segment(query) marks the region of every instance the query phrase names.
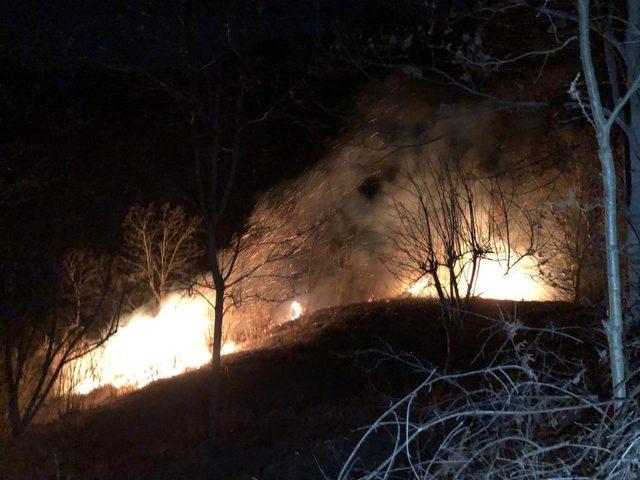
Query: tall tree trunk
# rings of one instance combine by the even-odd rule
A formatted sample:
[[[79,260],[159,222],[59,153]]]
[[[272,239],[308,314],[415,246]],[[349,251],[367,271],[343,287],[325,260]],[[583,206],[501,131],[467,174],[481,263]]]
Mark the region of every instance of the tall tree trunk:
[[[222,374],[221,361],[222,328],[223,324],[224,304],[224,282],[218,286],[218,281],[214,280],[216,291],[215,297],[214,320],[214,331],[212,355],[212,373],[210,385],[209,396],[208,425],[208,435],[210,440],[214,446],[218,443],[219,438],[219,434],[218,430],[221,404],[221,380]]]
[[[602,167],[602,175],[604,187],[605,226],[608,290],[608,320],[606,324],[606,332],[609,345],[613,392],[615,399],[626,399],[625,372],[625,362],[623,344],[623,315],[621,298],[622,294],[619,261],[619,256],[617,210],[617,195],[616,176],[610,142],[609,134],[603,132],[598,134],[599,154]]]
[[[628,296],[628,317],[630,324],[637,326],[640,322],[640,176],[640,92],[636,91],[629,100],[629,111],[628,154],[628,165],[629,191],[628,198],[626,252],[627,256]],[[627,63],[627,88],[633,88],[632,84],[640,74],[640,2],[636,0],[628,0],[628,22],[625,37],[625,51]]]
[[[606,323],[606,331],[609,349],[613,396],[616,401],[616,409],[622,405],[621,400],[626,398],[625,363],[623,344],[623,321],[621,297],[622,293],[620,277],[617,211],[617,195],[616,174],[610,139],[611,121],[605,117],[591,53],[590,34],[589,0],[578,0],[579,16],[580,54],[591,107],[592,120],[596,133],[604,192],[604,205],[607,275],[608,297],[608,319]]]
[[[21,418],[19,399],[19,381],[16,381],[15,376],[12,346],[9,335],[3,343],[4,351],[4,360],[6,388],[8,412],[7,411],[11,426],[12,436],[15,438],[22,434],[24,430],[23,424]]]

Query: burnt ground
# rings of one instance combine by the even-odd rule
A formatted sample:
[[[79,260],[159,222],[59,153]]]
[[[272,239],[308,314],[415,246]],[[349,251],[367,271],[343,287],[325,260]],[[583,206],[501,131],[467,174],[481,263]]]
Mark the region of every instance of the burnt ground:
[[[397,300],[322,310],[272,331],[269,337],[254,345],[257,349],[224,357],[224,398],[218,449],[212,450],[205,437],[206,401],[208,369],[204,368],[174,378],[159,381],[95,410],[72,414],[54,424],[35,426],[18,441],[5,443],[0,454],[0,478],[5,479],[224,479],[311,479],[333,477],[363,428],[378,416],[391,401],[414,388],[424,376],[394,360],[379,361],[384,357],[376,351],[389,348],[396,352],[408,352],[427,364],[450,370],[467,370],[488,337],[492,321],[469,314],[457,335],[449,324],[449,345],[439,305],[421,300]],[[606,370],[597,363],[595,344],[601,341],[597,319],[569,304],[526,302],[517,304],[517,316],[528,326],[552,325],[579,327],[576,334],[586,340],[581,346],[561,338],[552,339],[555,352],[588,359],[594,367],[591,382],[606,384]],[[492,318],[514,313],[514,302],[479,301],[472,306],[473,311]],[[476,364],[482,363],[501,340],[494,335]]]

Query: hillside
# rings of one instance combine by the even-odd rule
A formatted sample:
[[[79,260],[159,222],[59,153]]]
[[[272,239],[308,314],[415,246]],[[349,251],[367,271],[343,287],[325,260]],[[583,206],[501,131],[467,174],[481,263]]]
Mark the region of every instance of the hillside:
[[[557,325],[580,327],[576,332],[588,341],[579,346],[557,337],[554,347],[566,354],[596,359],[594,319],[569,304],[529,302],[525,303],[478,301],[472,309],[482,315],[468,315],[459,334],[449,336],[449,356],[447,360],[447,337],[438,303],[407,299],[326,309],[279,327],[251,349],[224,357],[224,400],[222,417],[223,431],[218,452],[211,454],[205,437],[207,368],[157,382],[141,390],[122,397],[110,405],[92,411],[75,414],[55,424],[35,427],[16,443],[3,445],[0,461],[0,478],[9,480],[50,478],[73,479],[302,479],[322,478],[321,467],[330,479],[359,435],[356,429],[370,423],[392,399],[415,387],[421,377],[396,361],[384,361],[380,349],[411,353],[425,363],[452,370],[466,370],[489,336],[493,322],[482,317],[498,318],[502,312],[516,315],[527,326]],[[477,363],[482,363],[500,341],[499,335],[493,335]],[[597,374],[591,381],[598,385]]]

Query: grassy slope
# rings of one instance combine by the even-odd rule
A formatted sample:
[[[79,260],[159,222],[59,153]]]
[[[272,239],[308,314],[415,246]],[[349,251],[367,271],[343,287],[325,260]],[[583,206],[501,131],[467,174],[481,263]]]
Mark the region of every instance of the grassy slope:
[[[392,398],[415,386],[421,378],[395,362],[385,362],[372,371],[366,371],[379,357],[372,354],[354,355],[358,352],[390,345],[395,351],[410,352],[425,361],[443,366],[447,357],[446,337],[438,305],[415,299],[359,305],[324,310],[277,329],[254,350],[231,355],[224,360],[226,395],[222,413],[223,433],[219,452],[209,452],[205,438],[207,368],[158,382],[121,398],[107,407],[73,416],[53,425],[35,428],[16,443],[5,445],[0,458],[0,479],[57,478],[88,479],[197,479],[212,478],[303,479],[322,478],[316,461],[331,475],[357,436],[355,429],[370,422]],[[518,305],[518,315],[526,324],[594,325],[593,320],[563,304],[526,303]],[[486,337],[487,321],[470,316],[466,321],[464,330],[450,350],[449,368],[466,369]],[[498,308],[513,312],[513,304],[485,301],[474,306],[476,310],[496,318]],[[593,356],[588,341],[584,351],[573,354]]]

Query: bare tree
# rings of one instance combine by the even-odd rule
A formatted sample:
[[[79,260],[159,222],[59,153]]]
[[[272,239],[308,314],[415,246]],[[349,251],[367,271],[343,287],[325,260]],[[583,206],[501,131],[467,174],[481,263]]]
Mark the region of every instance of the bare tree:
[[[637,92],[640,87],[640,72],[634,71],[635,76],[628,80],[628,88],[625,94],[617,100],[612,110],[607,112],[602,101],[592,54],[592,47],[590,38],[591,28],[589,0],[579,0],[578,5],[579,19],[580,53],[587,89],[590,108],[590,112],[584,109],[595,131],[598,144],[598,153],[600,158],[604,193],[604,209],[607,267],[608,299],[608,318],[606,326],[610,357],[614,398],[621,400],[626,398],[625,361],[623,346],[623,324],[622,289],[620,269],[618,231],[617,179],[616,168],[611,145],[611,128],[619,121],[623,110],[630,100],[637,97]],[[629,1],[629,20],[636,20],[635,29],[640,25],[640,6],[635,2]],[[575,81],[570,90],[575,99],[582,104]],[[639,60],[634,57],[632,60],[636,65]]]
[[[43,405],[66,365],[98,348],[117,330],[123,295],[114,296],[111,259],[96,258],[83,250],[66,255],[62,266],[64,275],[61,281],[61,296],[59,308],[49,306],[48,311],[38,318],[26,317],[15,310],[3,318],[2,339],[2,375],[6,390],[7,408],[13,435],[17,436],[24,432]]]
[[[592,305],[600,304],[603,298],[606,279],[601,267],[604,261],[604,246],[602,222],[600,214],[600,188],[598,182],[598,165],[594,165],[586,158],[582,157],[571,166],[571,175],[567,186],[562,189],[560,197],[546,200],[543,210],[546,218],[544,239],[535,256],[540,279],[567,298],[584,305]]]
[[[578,15],[563,2],[547,2],[478,0],[471,8],[457,9],[452,2],[443,2],[440,15],[431,15],[432,28],[425,30],[419,22],[399,35],[385,36],[369,41],[366,48],[360,51],[352,48],[346,52],[347,59],[364,73],[368,67],[400,69],[412,77],[446,83],[472,95],[511,107],[538,108],[548,106],[545,102],[530,99],[526,88],[514,101],[493,95],[480,86],[494,73],[507,73],[515,79],[537,82],[543,75],[549,60],[560,52],[579,43],[579,51],[588,97],[586,102],[579,100],[579,78],[572,83],[570,92],[576,101],[571,107],[580,108],[589,119],[596,132],[604,190],[604,233],[607,253],[608,307],[607,335],[609,339],[614,397],[624,398],[623,314],[627,315],[629,325],[636,324],[640,315],[640,159],[640,26],[640,3],[635,0],[599,2],[596,6],[599,15],[590,18],[590,0],[578,0]],[[626,150],[625,169],[627,208],[618,204],[617,172],[611,138],[615,126],[621,132]],[[531,15],[531,34],[538,38],[529,37],[523,32],[512,32],[507,42],[504,35],[511,25],[509,14]],[[416,42],[422,42],[432,53],[427,63],[412,56]],[[600,70],[606,71],[608,95],[602,96],[596,74]],[[618,240],[618,219],[625,219],[627,227],[626,240],[621,246]],[[537,61],[540,69],[515,69],[516,64]],[[594,46],[589,38],[593,33],[602,40],[602,50]],[[620,265],[621,250],[626,268],[626,282],[622,281]],[[601,65],[593,61],[594,52],[603,54]],[[627,299],[625,313],[622,298],[624,292]],[[342,48],[346,50],[350,44],[343,42]],[[541,48],[532,48],[532,41]]]
[[[228,282],[232,274],[242,246],[241,240],[242,236],[237,236],[231,248],[231,255],[225,259],[221,253],[226,250],[220,244],[220,236],[219,225],[228,203],[235,178],[235,173],[242,154],[241,118],[245,91],[244,82],[240,81],[232,119],[232,145],[226,149],[231,152],[225,155],[221,145],[221,125],[224,120],[221,116],[221,102],[222,92],[218,89],[211,105],[204,100],[198,109],[193,113],[191,123],[192,146],[199,201],[203,216],[206,239],[206,256],[208,269],[211,275],[211,283],[215,292],[214,307],[214,326],[212,348],[212,376],[210,384],[209,403],[208,433],[211,440],[216,441],[218,417],[220,407],[221,353],[225,304]],[[197,83],[204,81],[195,74]],[[203,137],[210,141],[203,144]]]
[[[434,291],[441,302],[460,311],[465,310],[471,297],[475,294],[482,261],[501,261],[508,269],[533,250],[532,243],[519,254],[512,246],[510,224],[512,212],[516,208],[513,199],[507,199],[496,178],[485,183],[474,179],[454,161],[441,160],[419,159],[416,167],[405,172],[406,184],[399,193],[391,195],[392,213],[391,228],[389,238],[394,251],[387,255],[387,263],[392,273],[404,284],[421,284]],[[529,238],[533,243],[534,237],[532,233]]]
[[[168,203],[158,206],[152,203],[145,207],[137,206],[131,207],[123,223],[124,247],[123,259],[125,268],[131,281],[135,284],[142,283],[152,296],[157,306],[161,304],[168,292],[179,284],[184,285],[191,279],[195,271],[195,265],[202,253],[197,237],[201,222],[199,218],[188,216],[180,205],[173,207]]]
[[[640,4],[633,0],[618,2],[610,1],[595,5],[597,16],[584,18],[581,14],[576,17],[564,15],[578,22],[580,27],[588,20],[587,30],[601,38],[604,57],[602,68],[606,73],[606,82],[596,85],[590,85],[586,67],[583,66],[590,101],[585,105],[577,99],[577,103],[592,116],[591,122],[598,133],[601,128],[596,118],[599,114],[593,111],[592,97],[595,93],[592,86],[598,86],[604,93],[597,92],[600,111],[606,121],[601,127],[611,124],[601,132],[609,139],[614,138],[613,145],[622,144],[625,186],[624,193],[626,202],[619,208],[619,212],[626,221],[626,235],[621,247],[627,278],[622,288],[626,298],[626,327],[637,327],[640,321],[640,127]],[[590,63],[595,75],[600,68],[599,61]],[[587,39],[581,29],[580,41],[582,47]],[[600,53],[598,47],[589,43],[592,52]],[[563,16],[561,12],[547,10],[550,15]],[[584,53],[580,53],[584,64]]]

